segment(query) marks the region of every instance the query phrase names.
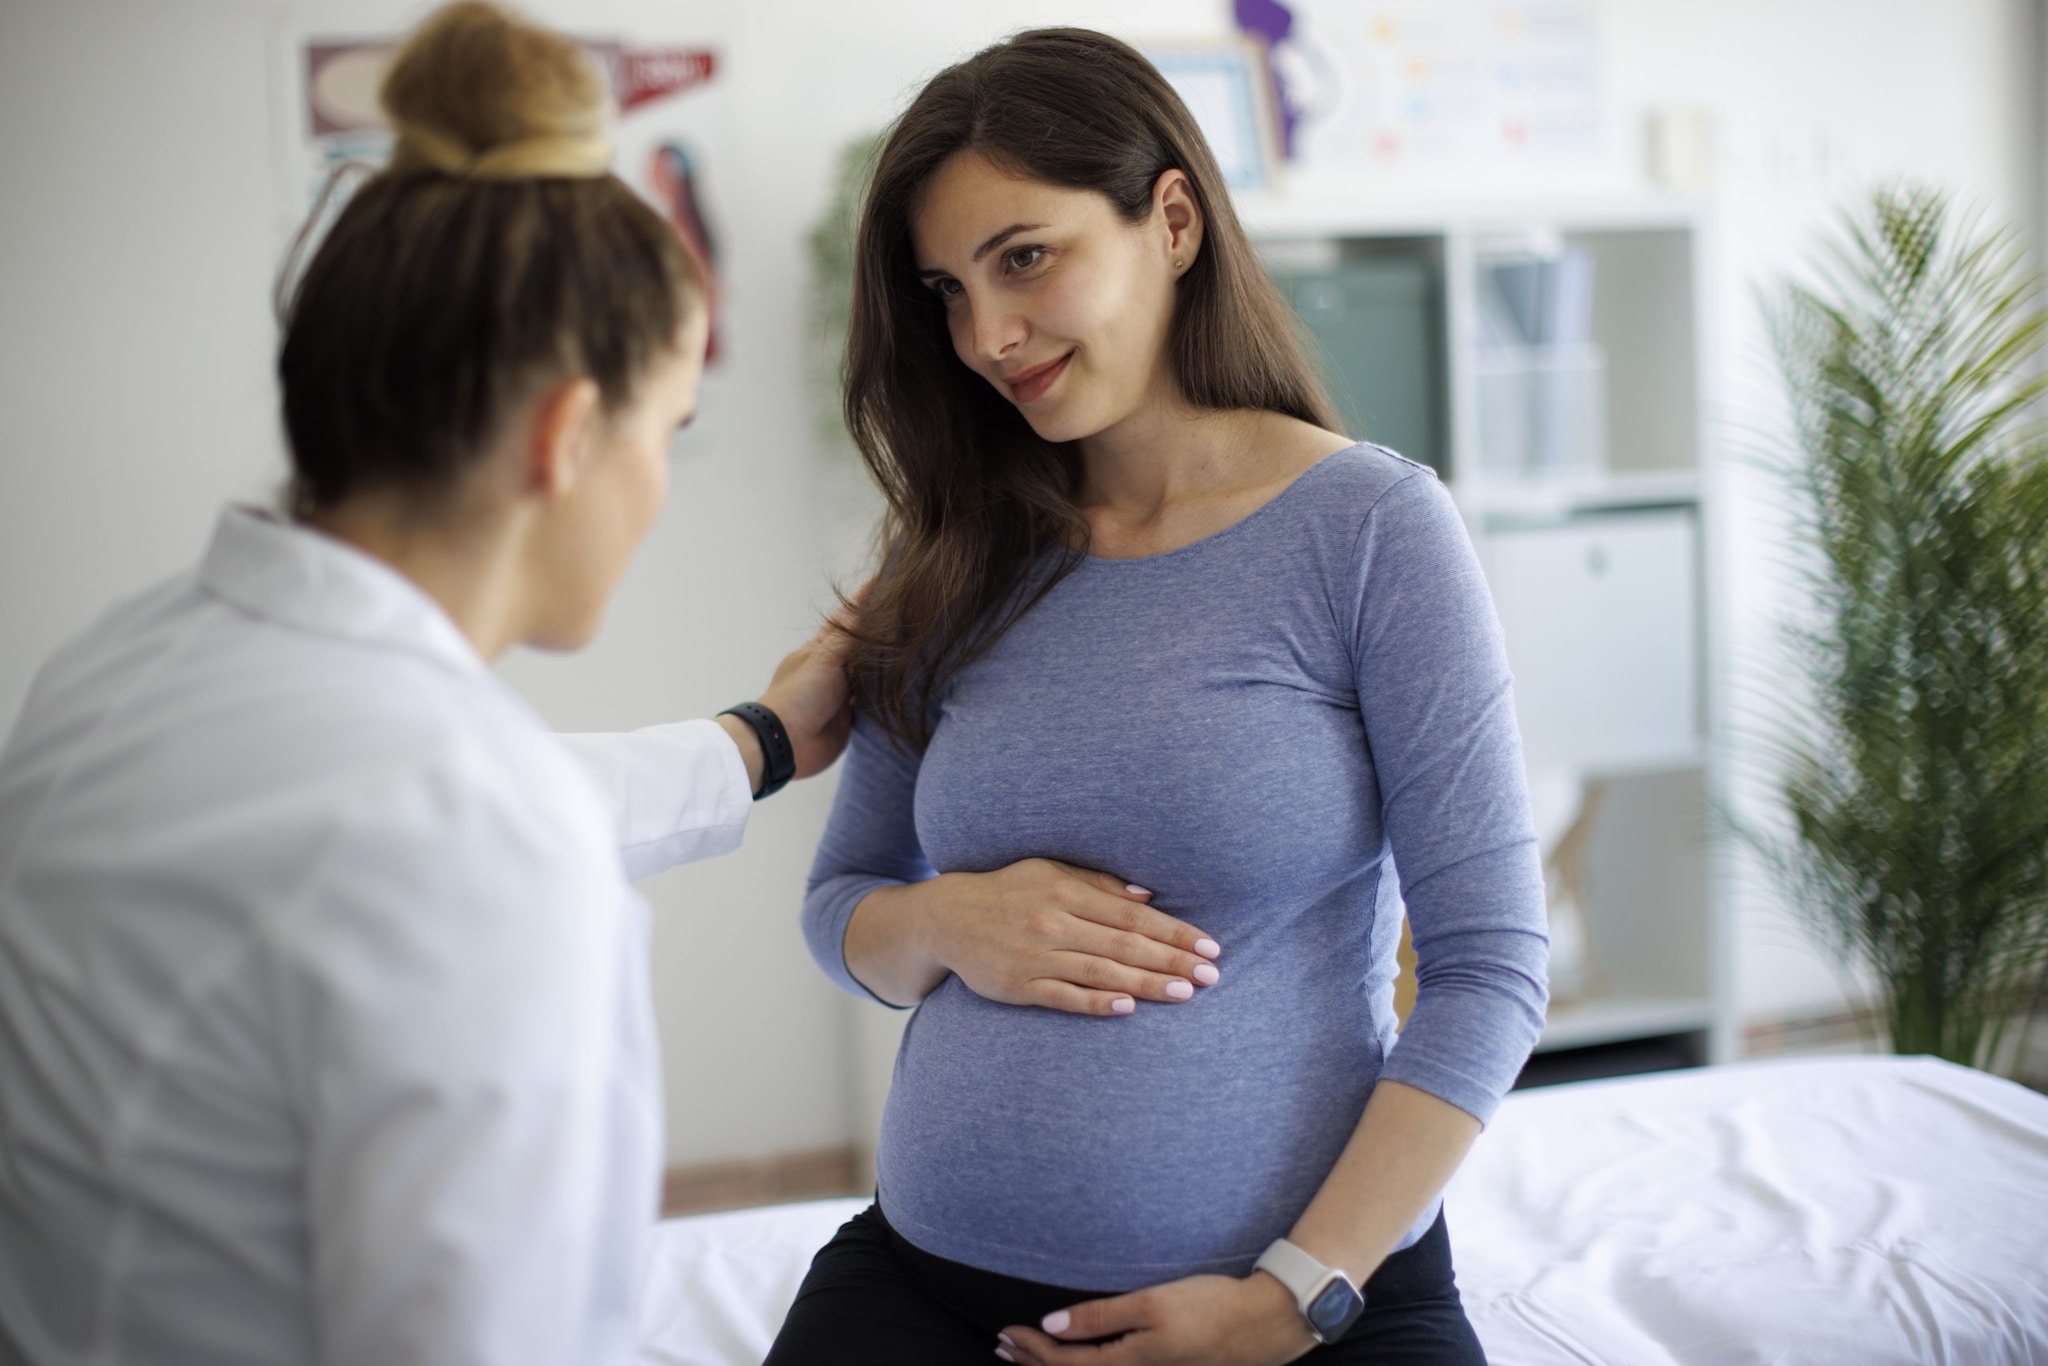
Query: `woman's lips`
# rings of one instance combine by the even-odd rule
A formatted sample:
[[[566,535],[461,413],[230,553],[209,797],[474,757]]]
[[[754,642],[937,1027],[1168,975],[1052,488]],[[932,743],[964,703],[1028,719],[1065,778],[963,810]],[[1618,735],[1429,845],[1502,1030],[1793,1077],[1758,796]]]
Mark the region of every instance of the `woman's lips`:
[[[1014,402],[1021,405],[1030,403],[1043,396],[1064,371],[1075,352],[1070,351],[1058,359],[1005,380]]]

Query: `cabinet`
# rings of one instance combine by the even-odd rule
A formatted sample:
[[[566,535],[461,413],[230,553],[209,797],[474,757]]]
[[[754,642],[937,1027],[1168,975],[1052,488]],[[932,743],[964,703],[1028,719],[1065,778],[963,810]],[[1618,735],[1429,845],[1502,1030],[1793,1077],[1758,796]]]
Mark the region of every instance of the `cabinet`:
[[[1423,205],[1243,196],[1238,206],[1283,290],[1301,315],[1354,432],[1436,467],[1460,506],[1494,592],[1516,681],[1516,702],[1550,885],[1554,950],[1552,1011],[1525,1081],[1729,1060],[1735,1049],[1729,910],[1710,818],[1722,791],[1717,568],[1718,499],[1699,360],[1709,319],[1700,287],[1709,220],[1700,205],[1665,200],[1556,204]]]
[[[1325,269],[1275,270],[1273,276],[1323,350],[1328,380],[1348,431],[1374,433],[1372,438],[1441,471],[1445,464],[1441,286],[1440,276],[1429,253],[1398,248],[1331,262]]]

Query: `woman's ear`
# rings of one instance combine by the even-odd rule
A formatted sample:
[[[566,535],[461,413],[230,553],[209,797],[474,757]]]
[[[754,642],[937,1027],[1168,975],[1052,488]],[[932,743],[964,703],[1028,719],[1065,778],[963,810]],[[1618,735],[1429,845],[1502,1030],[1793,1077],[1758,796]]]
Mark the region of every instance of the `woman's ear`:
[[[1194,195],[1191,183],[1184,171],[1174,168],[1161,173],[1153,186],[1154,216],[1163,225],[1169,261],[1175,276],[1183,274],[1194,262],[1202,245],[1204,226],[1202,210]]]
[[[596,429],[600,419],[598,386],[589,377],[577,377],[543,392],[535,402],[526,462],[526,484],[551,500],[560,500],[572,491],[595,447]]]

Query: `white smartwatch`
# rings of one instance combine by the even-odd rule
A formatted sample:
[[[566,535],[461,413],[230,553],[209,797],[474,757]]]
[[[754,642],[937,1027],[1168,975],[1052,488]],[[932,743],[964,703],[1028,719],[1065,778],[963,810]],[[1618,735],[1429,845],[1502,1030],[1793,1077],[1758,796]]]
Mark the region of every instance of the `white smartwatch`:
[[[1328,1267],[1287,1239],[1276,1239],[1256,1261],[1255,1270],[1263,1270],[1274,1276],[1294,1295],[1299,1311],[1318,1341],[1325,1344],[1337,1342],[1362,1314],[1366,1304],[1362,1291],[1341,1271]]]

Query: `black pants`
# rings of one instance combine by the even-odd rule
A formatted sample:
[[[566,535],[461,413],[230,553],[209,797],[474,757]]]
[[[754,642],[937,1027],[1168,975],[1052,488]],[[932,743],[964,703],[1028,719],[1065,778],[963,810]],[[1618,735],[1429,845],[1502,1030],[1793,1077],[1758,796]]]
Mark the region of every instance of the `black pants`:
[[[1048,1312],[1111,1293],[1045,1285],[980,1270],[933,1256],[908,1243],[873,1205],[849,1221],[816,1256],[764,1366],[988,1366],[999,1330],[1014,1325],[1035,1325]],[[1447,1229],[1441,1214],[1418,1244],[1388,1257],[1364,1287],[1368,1309],[1341,1342],[1317,1348],[1299,1360],[1306,1366],[1364,1366],[1484,1366],[1484,1353],[1462,1307],[1455,1284]]]

